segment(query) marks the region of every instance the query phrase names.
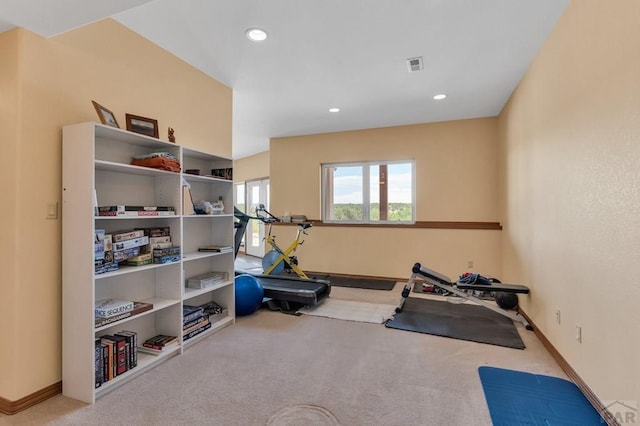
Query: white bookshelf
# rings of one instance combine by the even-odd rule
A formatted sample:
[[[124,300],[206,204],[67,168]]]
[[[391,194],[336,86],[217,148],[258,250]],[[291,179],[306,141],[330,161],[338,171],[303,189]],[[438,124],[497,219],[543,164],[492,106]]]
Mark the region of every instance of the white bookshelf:
[[[233,186],[230,180],[204,176],[211,173],[211,169],[232,167],[232,160],[185,148],[175,144],[123,130],[95,123],[83,123],[63,127],[63,394],[88,403],[174,356],[181,355],[186,348],[235,322],[233,253],[198,252],[198,247],[212,245],[233,246]],[[94,241],[96,229],[104,229],[106,233],[153,227],[170,227],[172,243],[182,247],[182,256],[178,262],[130,267],[122,266],[116,271],[99,274],[94,273]],[[178,335],[180,344],[158,355],[138,352],[138,366],[95,388],[94,340],[98,337],[115,333],[123,330],[137,331],[139,343],[157,334]],[[182,331],[182,306],[187,305],[201,305],[213,301],[227,309],[227,316],[217,319],[210,329],[184,342]],[[94,302],[104,298],[111,298],[153,303],[153,309],[98,328],[94,327]],[[100,205],[124,205],[175,206],[176,216],[122,217],[95,217],[93,202],[94,188]],[[221,214],[211,215],[184,214],[182,207],[182,179],[189,183],[194,201],[200,200],[215,201],[222,197],[225,208]],[[180,159],[182,172],[178,173],[130,165],[133,155],[168,152]],[[210,271],[226,271],[227,281],[202,289],[191,289],[186,286],[188,278]],[[184,173],[188,169],[199,169],[202,175],[198,176]]]

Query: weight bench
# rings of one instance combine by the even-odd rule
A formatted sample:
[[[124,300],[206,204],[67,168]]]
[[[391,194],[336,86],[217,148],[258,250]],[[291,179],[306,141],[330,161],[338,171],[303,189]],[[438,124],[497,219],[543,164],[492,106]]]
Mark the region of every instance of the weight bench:
[[[509,318],[515,322],[519,322],[523,324],[527,330],[533,330],[533,328],[526,320],[523,316],[514,314],[477,297],[467,293],[466,290],[490,291],[513,293],[529,294],[529,290],[526,286],[510,284],[492,283],[490,285],[480,284],[465,284],[458,282],[454,283],[447,277],[437,272],[423,266],[419,263],[415,263],[412,269],[412,274],[402,290],[402,297],[399,306],[394,310],[398,313],[401,312],[407,299],[414,288],[416,278],[419,277],[427,281],[427,283],[438,287],[463,298],[471,301]]]

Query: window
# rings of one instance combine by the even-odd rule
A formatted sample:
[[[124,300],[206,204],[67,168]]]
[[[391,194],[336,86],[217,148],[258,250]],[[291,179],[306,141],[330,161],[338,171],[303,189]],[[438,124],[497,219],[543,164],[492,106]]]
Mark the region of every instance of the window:
[[[347,163],[322,165],[322,185],[323,203],[322,220],[326,222],[343,223],[415,223],[415,161],[409,161]]]

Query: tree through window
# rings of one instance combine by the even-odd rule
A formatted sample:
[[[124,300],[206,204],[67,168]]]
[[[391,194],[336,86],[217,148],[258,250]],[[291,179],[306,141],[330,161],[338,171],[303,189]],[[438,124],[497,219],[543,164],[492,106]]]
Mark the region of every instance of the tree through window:
[[[415,165],[414,161],[399,161],[397,162],[371,162],[326,164],[322,166],[323,221],[328,222],[361,223],[415,223]]]

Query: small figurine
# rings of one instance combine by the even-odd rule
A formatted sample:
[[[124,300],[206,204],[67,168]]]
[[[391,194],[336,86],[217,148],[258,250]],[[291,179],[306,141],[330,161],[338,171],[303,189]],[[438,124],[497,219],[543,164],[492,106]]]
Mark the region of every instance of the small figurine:
[[[174,129],[171,127],[169,127],[168,130],[168,138],[169,142],[173,142],[175,143]]]

